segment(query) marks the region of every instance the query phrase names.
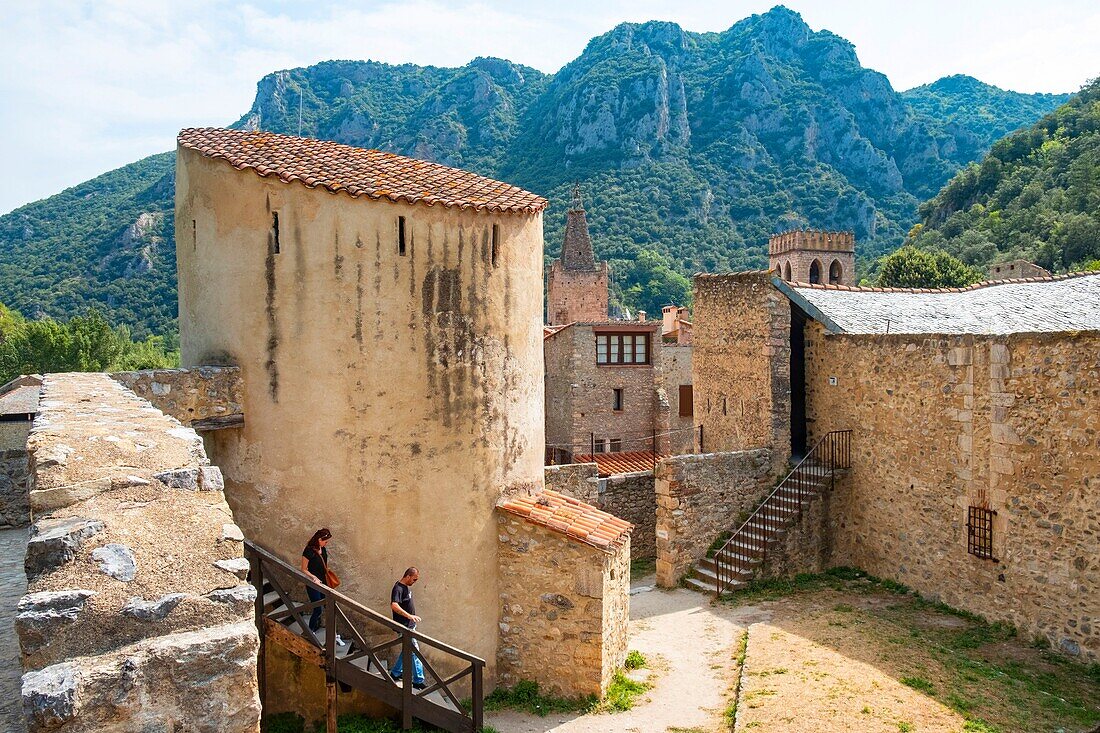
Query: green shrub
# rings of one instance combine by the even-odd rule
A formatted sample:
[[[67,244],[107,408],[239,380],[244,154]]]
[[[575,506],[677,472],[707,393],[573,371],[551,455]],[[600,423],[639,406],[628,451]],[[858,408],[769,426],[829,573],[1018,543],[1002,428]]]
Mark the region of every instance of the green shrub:
[[[626,669],[630,670],[642,668],[647,666],[647,659],[642,653],[636,650],[630,650],[625,660],[624,665]]]

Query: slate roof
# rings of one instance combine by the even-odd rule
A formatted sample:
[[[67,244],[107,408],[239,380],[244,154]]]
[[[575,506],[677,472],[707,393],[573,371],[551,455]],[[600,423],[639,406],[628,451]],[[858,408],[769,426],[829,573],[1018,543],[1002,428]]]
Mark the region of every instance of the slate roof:
[[[501,510],[523,517],[529,522],[562,534],[575,541],[609,552],[621,547],[633,529],[633,525],[591,505],[548,489],[536,496],[520,495],[509,498],[498,506]]]
[[[36,385],[16,387],[0,396],[0,415],[19,415],[36,414],[38,410],[38,404],[41,387]]]
[[[298,181],[309,188],[321,187],[333,193],[345,193],[355,198],[363,196],[371,199],[507,213],[535,214],[547,207],[546,199],[514,186],[459,169],[377,150],[358,148],[333,142],[258,131],[246,131],[217,128],[188,128],[179,132],[178,145],[211,158],[223,159],[239,170],[250,169],[262,177],[274,176],[286,183]]]
[[[626,451],[620,452],[589,454],[579,454],[574,456],[574,463],[596,463],[599,477],[605,477],[616,474],[649,471],[653,470],[655,463],[666,457],[661,454],[650,451]]]
[[[992,335],[1089,330],[1100,330],[1100,271],[1050,277],[984,282],[964,288],[933,290],[868,288],[783,282],[775,277],[773,283],[812,317],[834,332],[857,334],[965,334]]]

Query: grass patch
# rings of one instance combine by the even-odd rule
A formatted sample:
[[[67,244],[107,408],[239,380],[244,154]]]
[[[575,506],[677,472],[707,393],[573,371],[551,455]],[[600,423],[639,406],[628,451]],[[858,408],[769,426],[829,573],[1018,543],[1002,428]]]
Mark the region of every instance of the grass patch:
[[[490,711],[505,709],[513,709],[528,712],[541,717],[554,713],[587,712],[593,710],[599,701],[594,695],[574,698],[557,697],[540,693],[538,682],[522,680],[511,688],[497,688],[485,700],[485,710]]]
[[[929,695],[935,695],[935,688],[931,682],[921,677],[903,677],[900,681],[907,686]]]
[[[738,699],[740,694],[743,677],[743,669],[747,652],[748,630],[746,629],[740,636],[735,654],[735,657],[738,668],[737,684],[735,686],[732,697],[724,713],[724,718],[730,730],[733,731],[736,721],[738,706]]]
[[[640,652],[636,650],[630,650],[625,659],[624,666],[626,669],[631,670],[642,668],[647,666],[648,662],[645,656]]]
[[[305,723],[303,717],[299,714],[287,712],[268,715],[263,717],[262,726],[263,733],[304,733]]]
[[[637,681],[629,678],[621,671],[616,671],[612,681],[604,698],[595,709],[599,712],[621,712],[629,710],[633,707],[638,697],[650,689],[651,685],[645,682]]]
[[[630,568],[631,579],[637,579],[654,573],[656,568],[656,558],[639,558],[631,561]]]
[[[708,548],[706,556],[708,558],[713,558],[715,555],[733,535],[733,532],[729,531],[724,531],[717,536]]]
[[[962,730],[966,733],[1001,733],[1000,729],[981,720],[975,719],[970,719],[965,722]]]
[[[915,729],[912,723],[905,721],[898,721],[897,726],[899,733],[910,733]]]

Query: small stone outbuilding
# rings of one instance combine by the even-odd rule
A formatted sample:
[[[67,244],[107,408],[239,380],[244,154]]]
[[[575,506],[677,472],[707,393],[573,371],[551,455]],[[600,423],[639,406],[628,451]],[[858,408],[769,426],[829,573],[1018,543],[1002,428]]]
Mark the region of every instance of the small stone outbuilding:
[[[602,695],[625,660],[628,640],[631,524],[583,502],[548,489],[540,494],[510,497],[498,507],[501,642],[497,660],[498,684],[511,687],[522,680],[534,680],[546,691],[563,696]]]

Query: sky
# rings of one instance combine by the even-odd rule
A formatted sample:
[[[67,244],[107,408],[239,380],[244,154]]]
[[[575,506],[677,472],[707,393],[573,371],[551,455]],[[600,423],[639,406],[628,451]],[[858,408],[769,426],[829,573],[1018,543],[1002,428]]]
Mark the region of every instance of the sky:
[[[776,1],[724,0],[588,0],[514,1],[424,0],[227,2],[216,0],[37,0],[33,2],[1,0],[0,25],[4,61],[0,68],[0,156],[6,172],[0,180],[0,215],[147,155],[174,149],[175,134],[183,127],[231,124],[251,107],[257,81],[268,72],[334,59],[369,59],[386,62],[461,66],[477,56],[498,56],[551,73],[579,55],[589,40],[626,21],[673,20],[689,31],[722,31],[748,15],[767,11]],[[1016,92],[1071,92],[1100,74],[1100,4],[1094,0],[990,1],[790,0],[786,3],[815,30],[827,29],[853,42],[863,65],[884,73],[900,91],[959,72]]]

